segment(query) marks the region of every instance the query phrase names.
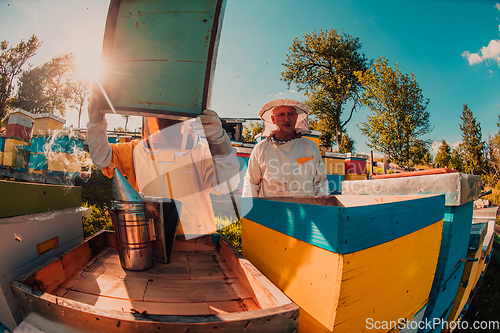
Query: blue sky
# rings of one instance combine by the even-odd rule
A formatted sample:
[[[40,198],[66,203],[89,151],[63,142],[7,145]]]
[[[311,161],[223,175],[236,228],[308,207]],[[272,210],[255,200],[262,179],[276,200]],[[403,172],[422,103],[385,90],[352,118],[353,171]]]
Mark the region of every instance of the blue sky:
[[[227,0],[210,106],[222,117],[256,117],[260,107],[268,101],[277,98],[291,98],[303,101],[305,97],[279,80],[286,54],[295,37],[301,39],[304,33],[333,28],[358,37],[362,45],[362,50],[370,60],[385,56],[391,64],[397,63],[403,73],[414,73],[425,97],[431,99],[428,108],[434,130],[424,138],[440,141],[444,139],[450,144],[455,144],[462,138],[459,127],[462,104],[467,103],[482,126],[483,140],[497,132],[497,115],[500,109],[500,1],[479,0],[457,1],[434,0],[380,1],[356,0],[265,0]],[[0,40],[6,39],[14,44],[34,33],[44,42],[37,55],[29,61],[36,65],[64,52],[72,52],[89,63],[99,62],[103,32],[109,1],[85,0],[22,0],[16,1],[0,0]],[[365,141],[356,125],[364,121],[370,111],[361,107],[347,126],[347,131],[356,141],[356,152],[368,152]],[[120,116],[107,116],[111,128],[125,125]],[[76,124],[75,112],[68,111],[67,122]],[[128,128],[140,127],[140,122],[134,119]],[[86,122],[86,113],[82,118],[82,123]]]

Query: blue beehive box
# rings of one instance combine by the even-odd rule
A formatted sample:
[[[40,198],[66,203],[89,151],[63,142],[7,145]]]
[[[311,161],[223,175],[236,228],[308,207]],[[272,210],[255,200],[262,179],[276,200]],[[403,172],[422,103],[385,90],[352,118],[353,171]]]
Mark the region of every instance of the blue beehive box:
[[[46,170],[47,168],[47,161],[45,155],[42,153],[31,153],[30,155],[29,164],[29,168],[35,170]]]
[[[83,150],[83,140],[79,138],[71,137],[69,137],[68,140],[68,147],[66,152],[72,154],[80,152]]]
[[[36,136],[38,137],[33,137],[31,140],[31,152],[34,153],[44,153],[44,147],[47,140],[47,137],[45,136]]]

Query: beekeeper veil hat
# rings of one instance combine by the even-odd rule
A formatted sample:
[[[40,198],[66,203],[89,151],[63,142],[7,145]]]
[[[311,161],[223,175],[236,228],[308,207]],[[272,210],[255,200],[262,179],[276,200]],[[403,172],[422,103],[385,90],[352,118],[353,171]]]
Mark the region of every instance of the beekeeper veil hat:
[[[277,126],[273,122],[271,118],[272,113],[274,108],[281,106],[289,106],[295,108],[298,116],[295,128],[296,133],[304,135],[311,133],[308,122],[309,108],[304,104],[300,102],[294,100],[288,99],[277,99],[272,101],[271,101],[262,106],[259,112],[259,116],[264,122],[264,128],[262,134],[263,137],[268,137],[273,131],[277,130]]]

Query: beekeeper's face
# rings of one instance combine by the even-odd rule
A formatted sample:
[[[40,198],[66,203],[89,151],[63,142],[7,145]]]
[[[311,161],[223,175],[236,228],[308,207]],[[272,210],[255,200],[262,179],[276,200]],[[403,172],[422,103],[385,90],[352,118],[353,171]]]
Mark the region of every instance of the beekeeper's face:
[[[297,113],[295,108],[290,106],[279,106],[274,108],[272,112],[271,119],[278,129],[278,131],[285,135],[293,135],[295,132],[295,128],[297,120]]]

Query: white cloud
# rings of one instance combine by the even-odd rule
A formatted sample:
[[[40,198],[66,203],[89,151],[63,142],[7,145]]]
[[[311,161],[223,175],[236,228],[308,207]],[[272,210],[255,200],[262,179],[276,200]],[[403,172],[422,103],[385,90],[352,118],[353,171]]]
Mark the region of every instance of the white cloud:
[[[454,149],[458,148],[458,146],[463,142],[459,141],[457,142],[456,142],[450,145],[451,148]]]
[[[497,5],[493,6],[498,10],[500,11],[500,4],[498,3],[495,4]]]
[[[492,60],[496,61],[500,67],[500,40],[491,40],[488,45],[489,46],[482,47],[478,53],[471,53],[468,51],[462,52],[462,56],[468,60],[470,65],[473,65],[485,61]]]
[[[431,146],[431,151],[434,156],[437,154],[439,147],[441,144],[441,142],[439,141],[433,141],[432,145]]]

